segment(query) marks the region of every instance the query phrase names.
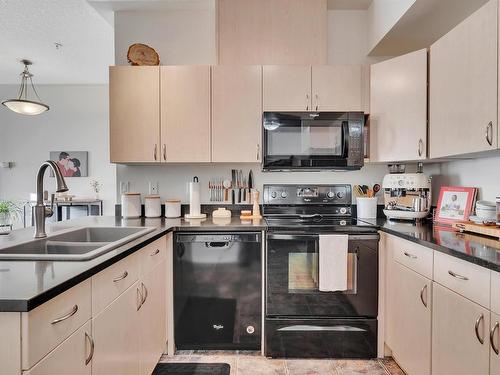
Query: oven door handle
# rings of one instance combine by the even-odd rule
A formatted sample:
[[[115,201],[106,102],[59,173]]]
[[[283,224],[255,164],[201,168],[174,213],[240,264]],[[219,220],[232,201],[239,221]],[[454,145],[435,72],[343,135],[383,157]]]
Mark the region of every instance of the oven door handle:
[[[273,240],[302,240],[306,239],[317,240],[319,239],[319,235],[311,235],[291,234],[269,234],[268,233],[267,238]]]
[[[301,332],[321,331],[354,332],[366,332],[366,330],[358,327],[354,327],[345,325],[329,326],[325,326],[303,325],[294,325],[290,326],[283,327],[278,329],[278,331]]]

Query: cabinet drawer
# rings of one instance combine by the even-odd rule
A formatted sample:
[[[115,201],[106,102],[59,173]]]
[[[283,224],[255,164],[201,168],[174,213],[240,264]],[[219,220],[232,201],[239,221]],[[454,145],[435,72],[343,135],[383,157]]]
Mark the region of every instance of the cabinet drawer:
[[[499,272],[491,271],[491,309],[494,313],[499,314],[500,314],[500,274]]]
[[[92,277],[92,305],[93,317],[101,311],[129,287],[138,279],[139,270],[137,253],[134,253],[109,267]]]
[[[395,261],[432,280],[433,262],[433,250],[406,240],[400,239],[389,235],[388,240],[388,246],[392,247]]]
[[[91,336],[91,322],[89,321],[74,333],[55,349],[28,371],[24,371],[22,375],[52,375],[61,373],[61,370],[64,369],[64,373],[74,375],[91,375],[91,368],[92,346],[93,344]]]
[[[471,300],[487,308],[490,306],[490,270],[453,257],[440,253],[436,252],[434,260],[434,280],[442,285]]]
[[[48,353],[90,319],[91,315],[91,281],[88,279],[44,304],[27,313],[22,313],[22,326],[21,330],[22,342],[22,365],[23,369],[29,369],[45,355]]]
[[[156,265],[166,258],[166,236],[164,236],[146,246],[138,252],[139,259],[140,275],[141,277],[149,273],[154,267]]]

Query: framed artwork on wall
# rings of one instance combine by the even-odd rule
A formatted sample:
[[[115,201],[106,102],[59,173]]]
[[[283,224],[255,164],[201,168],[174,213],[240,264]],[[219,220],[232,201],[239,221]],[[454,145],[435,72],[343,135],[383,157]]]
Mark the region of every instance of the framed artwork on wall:
[[[65,177],[88,177],[88,151],[50,151],[50,159],[56,162],[64,178]],[[51,170],[50,177],[55,177]]]

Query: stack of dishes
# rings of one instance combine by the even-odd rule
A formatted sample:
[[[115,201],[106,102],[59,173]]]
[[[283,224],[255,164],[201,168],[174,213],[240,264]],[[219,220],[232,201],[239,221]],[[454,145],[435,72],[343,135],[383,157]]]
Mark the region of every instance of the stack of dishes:
[[[469,219],[477,223],[488,223],[492,222],[492,223],[496,222],[496,206],[495,202],[491,202],[483,200],[478,200],[476,204],[475,216],[471,216]]]

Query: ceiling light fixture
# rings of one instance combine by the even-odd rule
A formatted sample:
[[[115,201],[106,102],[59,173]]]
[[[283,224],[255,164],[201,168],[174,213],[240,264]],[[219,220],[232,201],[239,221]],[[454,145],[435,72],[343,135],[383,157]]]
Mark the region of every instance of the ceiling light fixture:
[[[22,79],[19,93],[17,99],[11,99],[3,101],[2,104],[14,112],[25,115],[37,115],[49,110],[49,106],[41,102],[33,83],[32,79],[33,75],[29,71],[29,67],[33,63],[28,60],[21,60],[21,62],[24,66],[24,70],[21,74]],[[29,100],[28,97],[28,91],[29,87],[28,80],[36,97],[37,101]]]

